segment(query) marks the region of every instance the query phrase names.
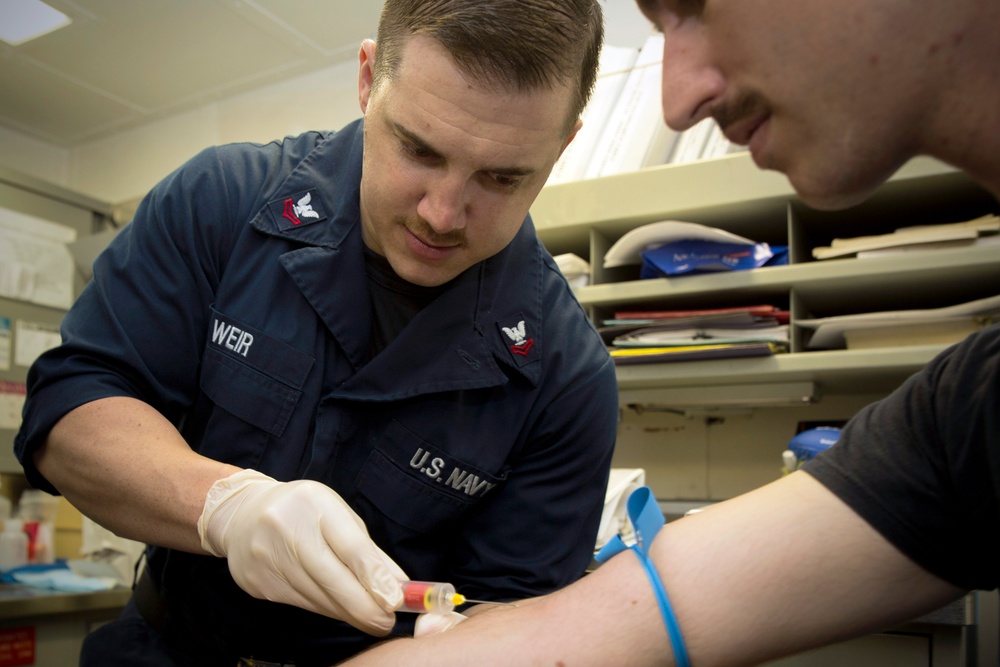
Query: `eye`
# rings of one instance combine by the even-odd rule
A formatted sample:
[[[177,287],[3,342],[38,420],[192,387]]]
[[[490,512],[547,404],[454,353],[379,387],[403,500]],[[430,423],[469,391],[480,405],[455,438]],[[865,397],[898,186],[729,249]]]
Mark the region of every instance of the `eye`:
[[[517,176],[512,176],[507,174],[497,173],[492,173],[488,175],[498,187],[502,189],[513,189],[519,186],[523,179]]]
[[[522,186],[525,180],[525,175],[517,173],[511,173],[504,171],[483,171],[482,174],[482,179],[484,186],[497,192],[502,193],[512,193]]]
[[[425,146],[419,144],[415,144],[407,141],[400,141],[400,147],[403,153],[415,159],[421,160],[425,160],[436,157],[436,154],[431,150]]]

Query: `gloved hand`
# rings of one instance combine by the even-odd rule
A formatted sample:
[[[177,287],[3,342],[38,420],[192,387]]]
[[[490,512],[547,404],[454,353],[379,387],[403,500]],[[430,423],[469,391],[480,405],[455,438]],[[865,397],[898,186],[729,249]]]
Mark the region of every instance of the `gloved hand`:
[[[259,472],[247,469],[217,481],[209,491],[198,525],[202,548],[216,556],[228,558],[230,572],[239,586],[254,597],[293,605],[344,621],[361,630],[379,636],[387,634],[395,623],[394,610],[403,602],[399,581],[408,577],[370,538],[362,520],[331,488],[319,482],[304,480],[280,482]]]

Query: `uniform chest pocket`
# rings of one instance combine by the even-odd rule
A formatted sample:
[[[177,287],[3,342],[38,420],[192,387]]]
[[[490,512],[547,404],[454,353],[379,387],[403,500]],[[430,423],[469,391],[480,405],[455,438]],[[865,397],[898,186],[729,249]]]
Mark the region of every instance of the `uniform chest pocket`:
[[[430,531],[458,517],[496,489],[506,479],[506,474],[496,475],[486,472],[427,443],[394,420],[359,472],[356,487],[379,511],[396,523],[420,532]]]
[[[214,311],[209,340],[204,355],[200,385],[202,392],[218,406],[235,416],[275,437],[280,437],[302,393],[303,383],[314,362],[310,356],[260,331]]]

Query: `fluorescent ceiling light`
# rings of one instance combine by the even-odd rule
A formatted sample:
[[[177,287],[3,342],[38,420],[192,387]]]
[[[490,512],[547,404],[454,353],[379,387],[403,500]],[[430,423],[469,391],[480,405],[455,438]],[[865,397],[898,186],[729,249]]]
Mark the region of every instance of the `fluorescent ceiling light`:
[[[68,16],[39,0],[0,0],[0,38],[12,46],[16,46],[67,25],[72,21]]]

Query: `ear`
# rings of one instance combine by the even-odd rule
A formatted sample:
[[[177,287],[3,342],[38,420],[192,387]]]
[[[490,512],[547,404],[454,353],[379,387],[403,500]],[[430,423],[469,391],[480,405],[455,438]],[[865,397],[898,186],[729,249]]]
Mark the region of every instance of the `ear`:
[[[367,39],[362,42],[358,55],[359,59],[359,78],[358,82],[359,90],[359,101],[362,113],[366,112],[370,97],[372,85],[373,71],[375,62],[376,44],[372,39]]]
[[[583,125],[583,120],[578,118],[572,131],[565,141],[560,151],[560,157],[562,153],[568,146],[575,137]]]

